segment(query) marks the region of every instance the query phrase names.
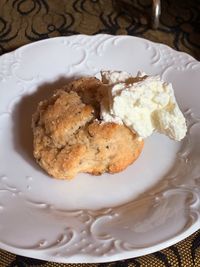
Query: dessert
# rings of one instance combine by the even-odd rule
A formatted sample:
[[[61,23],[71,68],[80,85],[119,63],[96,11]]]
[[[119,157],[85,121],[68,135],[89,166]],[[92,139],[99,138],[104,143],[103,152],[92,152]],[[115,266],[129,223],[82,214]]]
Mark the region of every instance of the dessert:
[[[32,124],[34,139],[34,156],[38,163],[47,173],[56,178],[63,179],[70,179],[80,172],[86,172],[92,174],[98,175],[105,172],[114,173],[121,171],[137,159],[143,147],[143,141],[130,129],[124,125],[111,122],[103,122],[99,119],[100,113],[100,104],[101,94],[97,93],[102,84],[97,78],[83,78],[69,83],[66,87],[56,92],[50,99],[42,101],[38,106],[36,113],[33,116]]]
[[[159,76],[148,76],[145,74],[138,74],[135,78],[126,72],[108,71],[101,71],[102,81],[93,77],[83,78],[71,82],[61,89],[54,93],[52,97],[39,103],[37,110],[33,116],[32,124],[34,139],[34,156],[41,167],[53,177],[61,179],[72,179],[77,173],[84,172],[96,175],[106,172],[113,173],[119,172],[123,170],[137,159],[143,148],[144,140],[154,132],[162,133],[175,140],[181,140],[185,135],[187,130],[185,119],[178,106],[173,91],[172,85],[161,80]]]

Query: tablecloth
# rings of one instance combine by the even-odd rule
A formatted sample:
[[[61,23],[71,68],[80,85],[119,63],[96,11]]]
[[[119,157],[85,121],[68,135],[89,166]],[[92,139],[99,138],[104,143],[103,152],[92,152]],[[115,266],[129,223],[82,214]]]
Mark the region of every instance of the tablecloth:
[[[142,37],[152,41],[164,43],[177,50],[185,52],[190,54],[198,60],[200,59],[200,0],[161,0],[161,14],[159,28],[156,30],[151,29],[152,0],[0,0],[0,55],[11,51],[25,44],[37,41],[43,39],[58,36],[66,36],[76,34],[87,34],[91,35],[101,33],[106,33],[116,35],[130,35]],[[200,230],[189,237],[175,245],[161,251],[141,257],[116,262],[99,264],[90,264],[90,266],[114,266],[159,267],[163,266],[167,267],[174,266],[180,267],[200,266]],[[6,251],[0,250],[0,267],[11,267],[40,266],[44,267],[69,266],[88,266],[88,264],[64,264],[52,263],[15,255]]]

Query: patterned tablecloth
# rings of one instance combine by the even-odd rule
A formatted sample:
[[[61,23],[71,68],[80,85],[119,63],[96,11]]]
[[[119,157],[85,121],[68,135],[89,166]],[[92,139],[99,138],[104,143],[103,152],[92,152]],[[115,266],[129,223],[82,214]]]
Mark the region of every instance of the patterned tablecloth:
[[[157,42],[165,43],[177,50],[187,52],[199,60],[200,58],[200,0],[162,0],[162,10],[159,28],[155,31],[150,28],[152,0],[44,0],[0,0],[0,54],[11,51],[16,48],[28,43],[47,38],[58,36],[66,36],[79,33],[86,34],[108,33],[115,35],[130,35],[139,36]],[[172,266],[183,267],[200,266],[200,231],[198,231],[190,237],[175,245],[161,251],[142,257],[117,262],[100,264],[92,264],[89,266],[145,266],[149,267]],[[46,262],[16,255],[0,250],[0,267],[5,267],[44,266],[48,267],[65,266],[71,266],[70,264],[62,264]],[[74,264],[73,266],[87,266],[87,264]]]

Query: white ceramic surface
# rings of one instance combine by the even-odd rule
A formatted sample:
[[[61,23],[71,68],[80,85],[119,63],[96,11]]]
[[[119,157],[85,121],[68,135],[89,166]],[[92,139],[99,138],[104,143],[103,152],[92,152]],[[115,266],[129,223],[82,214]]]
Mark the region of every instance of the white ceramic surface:
[[[80,35],[69,37],[62,37],[45,40],[27,45],[0,57],[0,248],[19,254],[45,260],[61,262],[100,262],[118,260],[143,255],[159,250],[175,243],[187,237],[200,227],[200,92],[199,88],[200,80],[200,63],[187,54],[177,52],[166,46],[135,37],[100,35],[90,37]],[[40,100],[52,94],[54,90],[65,84],[70,79],[85,75],[97,75],[101,69],[124,70],[135,75],[140,69],[148,74],[160,74],[164,80],[172,82],[178,102],[187,119],[188,127],[188,133],[185,139],[180,143],[170,140],[166,137],[156,134],[146,140],[144,149],[139,159],[131,166],[121,173],[113,175],[92,176],[80,173],[73,181],[61,181],[50,178],[35,163],[32,156],[31,116]]]

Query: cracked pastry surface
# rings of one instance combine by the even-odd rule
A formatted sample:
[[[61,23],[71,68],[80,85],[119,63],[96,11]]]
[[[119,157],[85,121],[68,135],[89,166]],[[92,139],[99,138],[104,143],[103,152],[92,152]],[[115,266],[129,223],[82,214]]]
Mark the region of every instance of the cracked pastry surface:
[[[36,160],[43,169],[50,175],[59,179],[71,179],[78,173],[86,172],[95,175],[99,175],[106,172],[113,173],[119,172],[123,170],[129,165],[135,161],[141,152],[143,147],[143,142],[137,137],[135,133],[125,126],[119,124],[107,122],[102,122],[99,118],[99,113],[102,88],[102,84],[97,78],[82,78],[67,84],[64,88],[57,91],[53,96],[46,100],[40,102],[34,115],[32,120],[33,136],[33,153]]]

